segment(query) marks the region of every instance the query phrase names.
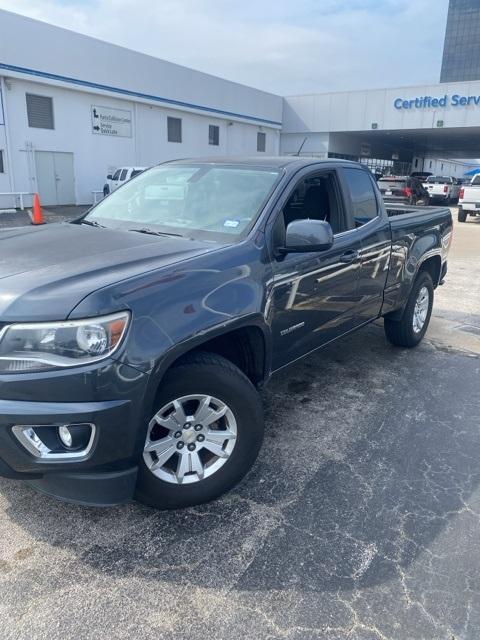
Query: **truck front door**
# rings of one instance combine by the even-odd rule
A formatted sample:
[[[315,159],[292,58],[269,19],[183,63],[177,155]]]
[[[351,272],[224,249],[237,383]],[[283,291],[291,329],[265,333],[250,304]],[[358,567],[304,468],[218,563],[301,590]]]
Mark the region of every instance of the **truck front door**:
[[[269,317],[272,326],[273,344],[272,369],[277,369],[356,327],[360,323],[356,311],[358,303],[358,281],[361,245],[358,231],[353,228],[346,211],[336,170],[307,172],[281,200],[279,208],[271,226],[273,282],[268,303]],[[284,245],[286,226],[295,219],[323,219],[330,223],[334,232],[334,244],[330,249],[322,252],[294,253],[283,255],[276,253],[275,249]]]

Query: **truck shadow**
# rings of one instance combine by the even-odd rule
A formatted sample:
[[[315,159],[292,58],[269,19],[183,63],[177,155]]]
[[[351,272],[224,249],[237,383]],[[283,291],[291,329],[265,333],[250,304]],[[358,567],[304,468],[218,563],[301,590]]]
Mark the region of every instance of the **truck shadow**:
[[[7,502],[7,517],[33,539],[32,544],[45,559],[63,549],[70,552],[69,569],[63,579],[56,575],[55,589],[68,585],[73,571],[80,581],[100,572],[119,579],[131,575],[148,579],[212,588],[244,590],[346,591],[369,587],[394,579],[433,546],[440,533],[452,523],[480,482],[480,435],[478,429],[478,359],[440,351],[428,344],[408,352],[386,346],[378,327],[373,326],[339,344],[320,352],[273,380],[265,392],[267,427],[265,444],[256,466],[239,487],[217,502],[180,512],[158,512],[136,504],[102,510],[62,504],[13,481],[0,480],[0,498]],[[48,585],[49,577],[44,564],[25,567],[14,579]]]

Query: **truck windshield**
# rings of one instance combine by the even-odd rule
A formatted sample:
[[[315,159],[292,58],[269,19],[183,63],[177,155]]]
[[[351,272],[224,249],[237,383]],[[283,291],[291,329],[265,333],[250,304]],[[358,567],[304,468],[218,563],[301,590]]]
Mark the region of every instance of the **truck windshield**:
[[[121,229],[148,230],[192,237],[225,236],[242,236],[252,226],[280,177],[280,172],[273,168],[212,164],[170,165],[166,164],[147,170],[100,202],[84,219],[87,223],[97,222],[105,227]]]

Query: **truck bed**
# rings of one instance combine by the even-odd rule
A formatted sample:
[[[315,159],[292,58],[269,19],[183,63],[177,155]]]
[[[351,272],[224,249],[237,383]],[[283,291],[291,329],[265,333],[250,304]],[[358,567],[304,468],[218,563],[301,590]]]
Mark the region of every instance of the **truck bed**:
[[[415,229],[417,224],[421,224],[424,230],[430,229],[434,227],[450,225],[452,216],[450,209],[446,207],[418,206],[402,205],[396,205],[392,206],[386,205],[387,214],[390,219],[392,234],[395,240],[395,231]]]
[[[395,205],[389,205],[388,202],[385,206],[389,217],[402,216],[413,214],[427,215],[433,212],[440,213],[440,212],[445,213],[445,212],[450,213],[450,209],[447,207],[417,206],[409,205],[403,205],[399,204]]]

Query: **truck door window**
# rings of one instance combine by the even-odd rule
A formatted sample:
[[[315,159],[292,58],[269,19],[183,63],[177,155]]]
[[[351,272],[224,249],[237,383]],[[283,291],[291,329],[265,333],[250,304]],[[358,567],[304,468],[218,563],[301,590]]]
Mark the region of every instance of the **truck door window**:
[[[112,178],[112,181],[118,181],[119,179],[120,174],[120,170],[117,170],[114,174]]]
[[[283,220],[285,227],[292,221],[300,219],[310,219],[323,220],[329,222],[335,234],[347,230],[339,195],[339,189],[333,172],[309,176],[304,179],[297,185],[283,209]]]
[[[127,175],[128,171],[127,169],[123,169],[120,176],[120,181],[126,180],[125,179]]]
[[[376,218],[378,214],[378,204],[372,180],[367,172],[363,170],[354,168],[344,168],[344,173],[349,189],[351,197],[353,209],[353,215],[356,227],[359,227]]]

